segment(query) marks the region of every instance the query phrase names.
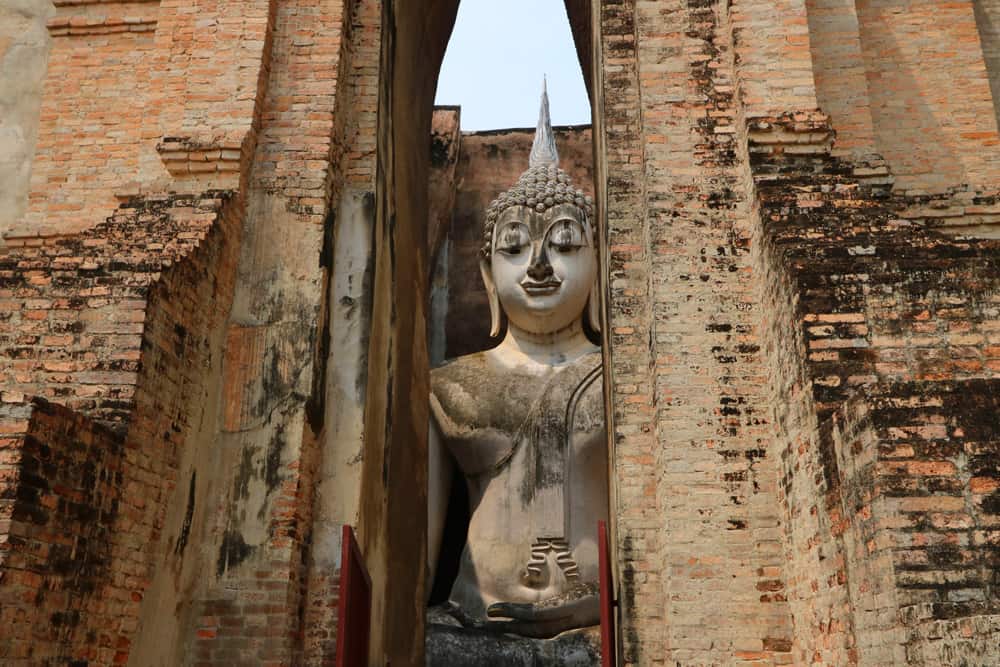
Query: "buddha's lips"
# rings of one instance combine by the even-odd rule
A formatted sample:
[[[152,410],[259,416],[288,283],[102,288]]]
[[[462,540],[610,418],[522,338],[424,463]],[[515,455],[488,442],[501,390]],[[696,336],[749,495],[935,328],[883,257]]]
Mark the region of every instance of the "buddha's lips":
[[[521,287],[529,294],[534,295],[542,295],[552,293],[558,290],[562,281],[556,280],[548,280],[543,282],[525,281],[520,283]]]

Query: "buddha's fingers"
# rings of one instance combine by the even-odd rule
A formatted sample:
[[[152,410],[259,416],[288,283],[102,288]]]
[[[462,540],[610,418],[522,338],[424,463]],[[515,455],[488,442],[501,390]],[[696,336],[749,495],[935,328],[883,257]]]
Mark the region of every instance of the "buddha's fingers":
[[[536,608],[534,604],[528,603],[515,603],[499,602],[490,605],[487,610],[487,616],[491,618],[509,618],[521,620],[535,620]]]
[[[495,603],[489,606],[486,614],[491,618],[507,618],[525,622],[540,622],[568,620],[578,624],[571,627],[581,627],[598,623],[600,618],[599,598],[595,595],[589,595],[569,601],[559,605],[546,605],[526,603]]]
[[[538,639],[547,639],[555,636],[567,630],[577,627],[570,623],[568,619],[559,619],[555,621],[488,621],[484,626],[487,631],[509,634]]]

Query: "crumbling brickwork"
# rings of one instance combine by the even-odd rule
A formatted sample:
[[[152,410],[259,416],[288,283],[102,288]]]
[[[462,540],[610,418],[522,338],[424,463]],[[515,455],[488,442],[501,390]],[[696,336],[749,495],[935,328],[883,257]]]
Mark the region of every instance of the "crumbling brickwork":
[[[766,304],[774,319],[766,337],[773,366],[776,423],[782,438],[782,502],[786,512],[789,596],[796,625],[798,663],[815,654],[831,664],[939,664],[923,651],[932,614],[966,616],[987,637],[991,631],[993,588],[982,580],[995,556],[990,544],[992,520],[974,495],[992,485],[968,464],[978,446],[992,452],[996,426],[996,359],[991,340],[996,336],[997,242],[943,234],[940,218],[903,218],[927,206],[926,199],[892,194],[891,179],[883,165],[830,158],[824,120],[803,115],[754,123],[750,136],[769,272]],[[814,143],[815,153],[786,154],[773,142],[783,131]],[[972,641],[957,654],[989,665],[991,651]],[[987,210],[995,198],[981,193],[969,205]]]
[[[85,417],[66,408],[38,399],[31,404],[4,402],[1,413],[4,435],[0,522],[5,526],[0,561],[3,574],[0,620],[8,632],[0,656],[7,663],[30,662],[35,664],[79,659],[110,663],[124,646],[110,627],[101,629],[81,627],[81,620],[90,618],[104,606],[100,595],[111,576],[115,564],[109,552],[124,490],[123,460],[124,446],[121,436]]]
[[[218,194],[204,197],[165,197],[122,208],[115,217],[84,235],[46,241],[34,240],[6,248],[3,256],[5,297],[20,307],[8,310],[3,321],[6,410],[24,414],[21,445],[12,447],[19,473],[10,478],[5,496],[15,499],[8,543],[14,547],[5,559],[0,594],[17,621],[34,630],[23,635],[28,643],[12,645],[11,660],[34,662],[45,659],[84,660],[100,665],[126,661],[140,624],[145,591],[157,574],[160,549],[183,551],[191,528],[164,526],[164,517],[176,491],[178,469],[199,422],[207,379],[202,371],[218,356],[218,344],[211,341],[234,285],[237,209]],[[32,394],[67,403],[75,411],[38,400],[30,408],[23,402]],[[24,594],[26,580],[39,585],[37,597]]]
[[[624,4],[605,12],[605,135],[609,146],[607,206],[610,261],[611,364],[625,605],[625,660],[633,662],[714,660],[721,664],[760,663],[902,664],[907,657],[899,567],[885,547],[870,546],[899,508],[868,487],[882,431],[855,413],[869,414],[868,392],[883,382],[960,380],[995,376],[990,337],[996,316],[996,246],[991,241],[943,235],[978,229],[993,215],[995,178],[989,174],[933,195],[917,193],[911,163],[897,164],[905,187],[893,189],[896,162],[875,157],[837,162],[830,154],[871,154],[862,91],[847,84],[864,80],[864,62],[846,51],[829,52],[832,36],[850,28],[851,12],[829,3],[790,7],[777,34],[751,3],[666,8]],[[807,24],[815,40],[816,86],[847,128],[845,145],[836,144],[825,116],[810,103],[811,80],[785,88],[754,68],[758,62],[774,62],[773,70],[792,67]],[[759,562],[753,617],[715,637],[712,623],[697,614],[738,604],[741,568]],[[727,532],[700,535],[699,529],[721,519],[736,520],[758,550],[772,534],[778,551],[767,557],[731,543]],[[699,357],[710,348],[750,385],[742,389],[732,376],[713,389],[714,370]],[[708,393],[730,399],[717,414],[733,419],[724,430],[697,413]],[[723,512],[726,502],[709,500],[716,483],[746,515]],[[707,591],[716,569],[727,574],[724,600]],[[650,101],[642,122],[626,114],[637,98]],[[933,177],[954,185],[970,177],[941,169]],[[698,442],[721,455],[715,464],[699,460]],[[948,466],[930,456],[913,470],[947,470]],[[684,344],[705,316],[711,318],[698,343]],[[668,70],[656,57],[685,53],[687,66],[675,59]],[[850,479],[851,499],[841,501],[841,474]],[[886,34],[886,27],[869,20],[867,37]],[[754,390],[766,377],[777,390],[771,394]],[[673,567],[673,550],[688,556],[685,567]],[[896,15],[896,20],[923,25],[921,16]],[[769,110],[796,107],[802,111],[776,117]],[[726,265],[742,282],[713,273]],[[634,164],[647,165],[644,178],[631,174]],[[704,187],[696,210],[686,201]],[[766,514],[781,501],[784,517]],[[708,241],[717,225],[727,238]],[[917,504],[939,502],[933,492]],[[760,616],[773,603],[773,618]],[[770,45],[774,33],[788,38]]]
[[[426,201],[437,150],[429,137],[434,76],[454,18],[455,1],[192,0],[59,2],[48,26],[51,41],[30,194],[0,257],[0,617],[18,639],[0,643],[0,658],[13,664],[79,660],[91,664],[328,664],[333,660],[341,526],[354,524],[375,584],[372,662],[419,663],[423,581],[421,507],[427,358],[423,338],[432,255],[449,210],[454,278],[473,284],[477,210],[523,167],[523,145],[508,152],[495,136],[462,136],[449,125],[443,204]],[[996,1],[676,0],[566,3],[594,107],[593,132],[582,129],[564,157],[593,188],[600,216],[605,308],[604,351],[622,665],[993,665],[998,663],[1000,288]],[[467,322],[444,318],[451,355],[472,344]],[[454,297],[456,319],[482,306],[475,296]]]
[[[750,241],[746,176],[738,159],[739,110],[730,31],[761,9],[752,7],[732,19],[714,4],[675,3],[669,11],[661,4],[623,4],[605,9],[606,110],[608,153],[609,345],[618,510],[617,530],[621,559],[625,664],[778,664],[788,661],[793,639],[784,588],[783,559],[766,392],[766,369],[762,359]],[[643,71],[665,53],[684,54],[665,67],[652,64],[654,75]],[[762,58],[771,46],[749,43],[745,48]],[[769,83],[761,78],[749,85],[762,96]]]
[[[177,653],[205,665],[263,660],[286,665],[302,656],[306,606],[310,616],[330,598],[329,580],[316,601],[306,599],[318,456],[323,407],[311,393],[323,386],[319,337],[329,266],[328,210],[341,185],[338,160],[346,120],[335,111],[350,99],[339,95],[351,75],[348,39],[352,36],[353,6],[345,3],[268,3],[272,13],[260,27],[268,34],[262,69],[266,74],[258,86],[259,132],[245,182],[247,205],[240,274],[227,326],[222,381],[223,425],[217,443],[239,466],[220,471],[221,489],[205,496],[204,501],[217,504],[216,537],[212,544],[211,576],[191,599],[192,617],[178,628],[182,645]],[[317,621],[321,638],[331,635],[329,622]],[[308,646],[319,638],[310,634]]]
[[[164,270],[196,247],[217,217],[222,201],[216,194],[198,198],[161,197],[123,206],[106,222],[86,234],[68,237],[9,239],[7,248],[0,250],[0,283],[3,287],[0,322],[0,377],[7,392],[53,399],[114,427],[124,428],[133,406],[149,290]]]

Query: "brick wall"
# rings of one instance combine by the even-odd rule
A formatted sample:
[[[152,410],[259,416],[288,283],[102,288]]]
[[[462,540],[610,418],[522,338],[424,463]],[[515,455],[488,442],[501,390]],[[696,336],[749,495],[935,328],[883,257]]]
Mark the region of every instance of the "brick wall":
[[[796,625],[796,665],[818,660],[825,664],[888,665],[991,664],[996,658],[996,645],[988,642],[997,632],[996,558],[997,522],[990,495],[996,489],[996,380],[968,380],[956,382],[889,383],[865,389],[816,429],[806,428],[785,434],[789,446],[784,452],[783,502],[788,510],[789,550],[789,593]],[[831,464],[816,456],[826,438],[833,450],[835,478],[829,478]]]
[[[237,196],[223,204],[211,227],[203,232],[199,244],[185,256],[174,261],[149,291],[138,376],[126,440],[125,474],[126,490],[122,523],[117,527],[113,553],[124,576],[115,579],[104,595],[118,604],[112,608],[122,619],[110,615],[94,624],[117,628],[130,651],[129,659],[139,665],[154,661],[178,662],[193,624],[193,592],[206,584],[216,556],[211,547],[218,543],[219,490],[233,464],[219,457],[218,441],[225,325],[235,294],[244,215],[241,201]]]
[[[920,198],[888,194],[891,181],[879,165],[830,159],[821,119],[808,123],[804,114],[798,122],[776,120],[753,126],[749,138],[764,233],[762,237],[766,307],[771,316],[765,339],[775,391],[772,402],[779,435],[788,555],[788,591],[794,617],[797,661],[819,658],[834,664],[931,664],[947,650],[988,661],[993,593],[981,574],[992,560],[990,517],[977,508],[974,488],[987,489],[992,483],[971,470],[963,431],[974,431],[973,441],[991,451],[996,368],[992,341],[996,335],[996,241],[942,235],[940,222],[901,217],[920,208]],[[944,649],[927,637],[931,626],[947,618],[946,608],[970,619],[969,641]],[[816,138],[815,152],[784,153],[772,143],[778,126]]]
[[[345,39],[335,117],[338,123],[333,146],[334,195],[330,213],[336,221],[336,231],[327,227],[329,254],[323,254],[326,274],[323,335],[329,346],[319,357],[323,368],[321,454],[317,476],[305,617],[303,655],[306,660],[329,664],[335,654],[339,572],[343,523],[358,525],[364,440],[363,427],[372,298],[374,199],[376,163],[375,149],[381,37],[381,3],[376,0],[360,0],[351,4],[350,28]]]
[[[748,24],[764,7],[733,5],[733,19],[720,5],[676,2],[623,4],[604,9],[605,119],[607,150],[607,206],[610,296],[609,309],[614,452],[617,465],[617,537],[621,567],[626,664],[774,664],[789,660],[792,636],[784,590],[782,539],[777,512],[776,463],[768,448],[770,430],[754,288],[744,171],[738,162],[739,92],[732,37],[735,30],[751,59],[790,43],[777,36],[773,44]],[[763,71],[743,78],[753,109],[767,109],[770,82]],[[807,42],[789,48],[809,60]],[[804,33],[805,23],[788,27],[794,33]]]
[[[0,423],[0,474],[0,529],[0,567],[6,562],[10,547],[10,543],[8,537],[18,481],[21,456],[19,451],[21,444],[30,427],[31,407],[19,396],[12,397],[0,395],[3,412],[3,419]]]
[[[874,129],[856,5],[855,0],[808,0],[806,4],[810,46],[818,107],[829,115],[837,133],[836,149],[843,151],[863,154],[876,152]]]
[[[951,205],[963,225],[993,205],[989,130],[973,136],[978,117],[960,112],[942,121],[950,129],[941,142],[907,140],[910,155],[923,151],[940,183],[974,182],[932,198],[912,191],[911,165],[897,155],[847,162],[830,158],[835,141],[826,117],[806,103],[779,119],[760,116],[769,108],[785,108],[809,97],[809,80],[796,89],[778,74],[794,64],[803,46],[816,64],[817,95],[833,101],[838,122],[848,126],[837,154],[870,153],[869,126],[863,112],[850,108],[866,84],[859,56],[879,30],[868,14],[852,41],[857,19],[845,8],[827,2],[771,14],[744,2],[730,7],[628,3],[603,10],[603,48],[611,339],[610,354],[619,511],[617,528],[625,612],[626,661],[738,661],[891,664],[906,659],[898,565],[884,545],[892,503],[871,491],[883,436],[871,416],[876,404],[866,391],[887,381],[947,381],[995,374],[989,339],[995,317],[995,244],[937,233]],[[723,637],[713,636],[706,610],[732,618],[754,610]],[[975,48],[944,56],[963,62],[958,79],[977,76]],[[951,173],[938,149],[962,156],[969,169]],[[725,578],[725,598],[709,595],[715,577]],[[891,15],[911,28],[925,19],[904,13]],[[924,99],[928,105],[951,105],[953,97]],[[892,172],[905,187],[894,196]],[[778,390],[760,390],[770,375]],[[946,76],[946,66],[921,76]],[[955,43],[936,34],[934,46]],[[881,131],[895,132],[883,115]],[[641,122],[628,112],[642,108]]]
[[[734,85],[738,87],[744,112],[748,117],[763,116],[790,109],[811,109],[817,105],[816,87],[814,82],[813,61],[810,54],[810,25],[807,19],[805,0],[733,0],[728,8],[733,50],[740,66],[734,70]],[[643,71],[651,71],[651,63],[644,63]]]
[[[351,95],[341,95],[359,62],[352,59],[353,39],[370,40],[371,23],[356,25],[353,3],[317,4],[307,1],[276,4],[264,67],[268,74],[260,93],[260,128],[246,185],[247,219],[240,274],[228,325],[225,360],[222,371],[223,430],[216,443],[226,457],[242,464],[221,472],[223,481],[211,501],[219,504],[212,545],[213,571],[205,586],[192,597],[193,621],[181,638],[183,655],[202,664],[232,664],[235,660],[291,663],[305,656],[319,663],[332,659],[336,597],[334,567],[315,573],[313,561],[327,562],[309,548],[329,549],[330,534],[316,522],[325,407],[323,400],[325,385],[327,292],[334,267],[331,256],[336,200],[346,188],[344,177],[351,165],[344,152],[356,119]],[[360,87],[351,94],[368,95],[370,90]]]
[[[66,408],[38,399],[29,404],[3,402],[0,418],[5,427],[21,433],[4,433],[2,480],[0,487],[0,522],[3,527],[0,550],[0,616],[7,638],[0,648],[0,658],[7,664],[37,664],[81,659],[110,665],[122,648],[110,627],[98,629],[87,623],[89,617],[104,606],[101,594],[119,564],[111,557],[111,545],[125,487],[122,469],[124,446],[121,436],[85,417]]]
[[[993,105],[1000,125],[1000,105],[997,101],[1000,97],[1000,3],[995,0],[981,0],[973,3],[979,35],[993,99]]]
[[[858,387],[879,380],[934,380],[989,376],[998,370],[990,340],[995,326],[997,258],[995,240],[949,235],[938,219],[918,217],[923,198],[889,194],[890,181],[882,177],[878,165],[840,161],[818,153],[813,156],[771,153],[752,136],[756,179],[766,228],[795,275],[797,307],[803,311],[804,343],[819,409],[834,409]],[[821,138],[820,126],[798,122],[798,131]],[[988,205],[994,196],[982,195],[975,200]]]
[[[110,219],[82,235],[63,238],[12,238],[0,253],[0,376],[7,390],[54,400],[121,430],[127,423],[137,380],[149,288],[166,268],[196,247],[217,217],[222,201],[218,194],[201,197],[164,197],[141,200],[121,207]]]
[[[888,2],[865,0],[856,3],[878,151],[890,164],[900,189],[939,191],[962,182],[978,186],[996,183],[1000,177],[997,123],[971,0],[950,3],[937,0],[895,0]]]
[[[876,476],[886,500],[886,515],[903,623],[908,629],[907,648],[915,662],[914,650],[934,636],[922,635],[920,626],[932,622],[1000,613],[1000,593],[997,589],[998,541],[1000,537],[1000,468],[997,463],[1000,446],[1000,426],[997,419],[1000,379],[976,379],[945,382],[889,383],[874,393],[872,419],[880,439]]]
[[[231,141],[235,149],[252,147],[243,144],[256,126],[259,113],[261,83],[267,76],[267,58],[276,3],[265,0],[160,0],[155,37],[155,54],[150,68],[151,80],[144,88],[148,91],[150,117],[146,127],[149,138],[170,137],[190,137],[198,141]]]
[[[156,576],[170,576],[170,570],[156,570],[163,552],[175,548],[182,529],[164,536],[164,517],[175,490],[178,464],[185,447],[203,419],[197,407],[205,404],[205,368],[218,353],[218,343],[210,344],[233,291],[238,208],[217,195],[204,197],[165,197],[124,206],[115,217],[84,234],[60,240],[29,240],[5,250],[5,297],[20,307],[7,310],[2,329],[6,346],[4,371],[9,379],[3,400],[14,405],[35,393],[63,401],[74,409],[37,402],[31,423],[50,415],[19,444],[21,496],[52,512],[47,519],[35,511],[31,516],[40,526],[28,535],[57,545],[31,551],[43,559],[30,564],[31,579],[19,583],[33,586],[38,599],[44,599],[52,582],[60,582],[50,604],[35,607],[23,618],[45,630],[31,644],[35,657],[17,656],[20,661],[46,656],[104,664],[126,661],[140,625],[145,591]],[[86,512],[89,497],[102,513]],[[5,567],[26,567],[6,558]],[[14,537],[20,528],[16,522],[8,527]]]
[[[58,0],[56,16],[47,23],[53,39],[47,74],[27,213],[11,230],[14,235],[75,233],[93,226],[112,214],[119,203],[134,195],[169,190],[195,193],[212,188],[234,188],[238,182],[241,160],[252,154],[258,111],[257,89],[266,73],[263,68],[273,3],[262,0],[255,2],[142,0],[120,3]]]
[[[594,141],[607,144],[606,163],[595,186],[606,227],[602,241],[608,277],[606,350],[610,350],[607,394],[615,398],[609,424],[609,454],[613,452],[618,499],[611,512],[617,545],[621,628],[625,663],[636,664],[641,649],[653,656],[663,654],[663,610],[661,600],[662,577],[657,556],[662,538],[657,519],[659,513],[650,499],[655,495],[657,442],[651,428],[654,387],[646,372],[653,360],[649,347],[651,308],[647,266],[650,251],[643,207],[643,142],[641,137],[634,6],[628,3],[601,6],[599,62],[604,83],[595,96],[597,111]]]
[[[52,44],[43,96],[37,146],[32,171],[28,210],[24,219],[14,226],[13,233],[71,233],[93,226],[111,215],[119,204],[118,195],[127,196],[132,185],[165,175],[149,136],[147,104],[159,3],[85,4],[59,2],[56,16],[49,21]]]

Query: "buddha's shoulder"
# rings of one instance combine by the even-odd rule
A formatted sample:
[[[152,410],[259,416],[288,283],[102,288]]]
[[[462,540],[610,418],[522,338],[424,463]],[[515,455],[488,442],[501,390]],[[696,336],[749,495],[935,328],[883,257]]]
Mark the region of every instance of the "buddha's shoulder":
[[[486,352],[468,355],[450,361],[431,371],[431,410],[446,439],[457,439],[483,428],[505,433],[513,433],[522,422],[529,409],[540,401],[540,391],[560,405],[560,414],[575,389],[586,383],[600,397],[600,385],[593,373],[601,367],[601,351],[595,349],[562,366],[552,367],[544,374],[521,368],[508,368],[494,359]]]
[[[460,395],[464,397],[496,395],[510,385],[530,386],[553,372],[569,372],[566,377],[570,378],[593,370],[601,366],[602,360],[601,350],[595,347],[592,351],[587,352],[565,366],[552,368],[546,373],[534,373],[526,369],[505,367],[490,358],[489,351],[470,354],[450,360],[431,371],[431,393],[441,400],[447,400],[448,396]]]
[[[487,399],[498,385],[508,383],[513,379],[491,362],[486,352],[480,352],[452,359],[431,371],[430,386],[431,394],[449,413],[459,405],[467,406],[462,411],[468,410],[470,406]]]
[[[492,375],[491,366],[485,352],[479,352],[448,360],[441,365],[431,370],[431,384],[432,392],[435,388],[450,384],[476,384],[486,374]]]
[[[430,401],[432,412],[435,416],[442,431],[447,437],[489,420],[483,413],[488,412],[494,401],[490,399],[491,392],[495,390],[497,383],[503,381],[483,351],[449,360],[431,371]]]

